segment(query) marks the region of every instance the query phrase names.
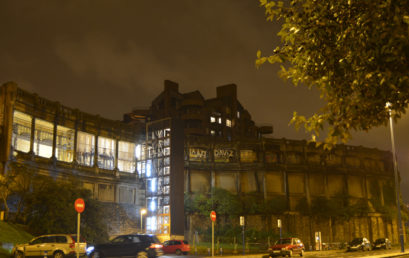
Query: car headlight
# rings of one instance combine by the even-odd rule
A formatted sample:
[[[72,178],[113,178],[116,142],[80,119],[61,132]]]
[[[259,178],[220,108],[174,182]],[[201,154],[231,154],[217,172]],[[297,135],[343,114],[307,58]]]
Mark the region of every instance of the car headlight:
[[[88,246],[86,250],[86,254],[88,255],[93,252],[95,248],[93,247],[95,246]]]

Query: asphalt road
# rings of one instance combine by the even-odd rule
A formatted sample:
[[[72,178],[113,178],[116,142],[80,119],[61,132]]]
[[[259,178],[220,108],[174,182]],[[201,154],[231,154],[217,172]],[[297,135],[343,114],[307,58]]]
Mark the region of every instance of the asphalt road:
[[[409,258],[409,253],[404,254],[400,253],[400,248],[393,248],[390,250],[375,250],[362,252],[362,251],[351,252],[347,252],[344,250],[317,251],[306,251],[304,257],[311,258],[339,258],[362,257],[382,258],[391,257],[398,257]],[[225,255],[221,256],[219,255],[215,255],[215,258],[240,258],[244,257],[249,258],[268,258],[267,254],[250,254],[245,256],[241,255],[232,256],[230,255]],[[168,254],[159,257],[162,258],[211,258],[211,256],[197,255],[173,255]],[[297,255],[293,255],[293,257],[300,257]],[[409,251],[409,248],[406,250]]]
[[[370,257],[374,258],[395,257],[403,257],[409,258],[409,253],[404,254],[400,253],[400,248],[393,248],[390,250],[375,250],[362,252],[362,251],[351,252],[347,252],[344,250],[317,251],[306,251],[304,257],[311,258],[338,258],[361,257]],[[222,256],[218,255],[214,258],[222,258],[220,257],[229,258],[239,258],[243,257],[252,258],[268,258],[268,255],[258,254],[249,254],[251,255],[241,256],[243,255],[236,256],[224,255]],[[182,255],[184,256],[170,255],[165,255],[160,257],[163,258],[212,258],[208,256]],[[292,257],[299,257],[297,254]],[[405,251],[409,251],[408,247]]]

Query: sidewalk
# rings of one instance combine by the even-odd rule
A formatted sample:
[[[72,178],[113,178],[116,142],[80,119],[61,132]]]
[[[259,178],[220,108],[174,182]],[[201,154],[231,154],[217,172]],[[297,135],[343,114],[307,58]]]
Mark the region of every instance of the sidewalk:
[[[267,253],[263,253],[265,254],[258,254],[238,255],[222,255],[224,256],[216,255],[213,257],[217,258],[269,258],[269,254]],[[399,252],[395,252],[387,254],[381,254],[377,255],[372,253],[372,255],[364,256],[360,256],[363,257],[380,258],[401,257],[406,256],[404,257],[409,257],[409,251],[405,251],[404,253]],[[317,256],[326,257],[326,253],[327,254],[333,253],[333,251],[306,251],[304,257],[315,256]],[[212,258],[212,256],[205,256],[202,258]],[[282,256],[277,256],[280,257]]]

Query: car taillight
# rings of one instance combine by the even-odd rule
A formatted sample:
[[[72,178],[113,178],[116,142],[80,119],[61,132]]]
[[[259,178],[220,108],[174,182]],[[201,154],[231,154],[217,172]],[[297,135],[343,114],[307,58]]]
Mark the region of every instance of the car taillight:
[[[72,243],[69,244],[69,248],[74,249],[75,247],[75,241],[71,236]]]
[[[154,243],[152,243],[150,247],[151,248],[155,249],[159,249],[163,247],[163,245]]]

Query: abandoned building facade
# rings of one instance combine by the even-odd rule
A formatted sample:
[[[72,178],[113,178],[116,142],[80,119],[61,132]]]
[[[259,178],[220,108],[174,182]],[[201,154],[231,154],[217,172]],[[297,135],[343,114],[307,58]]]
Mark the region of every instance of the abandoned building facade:
[[[394,207],[394,185],[392,156],[389,152],[355,146],[339,145],[329,152],[305,141],[272,138],[272,126],[256,126],[249,113],[237,99],[237,87],[233,84],[217,87],[216,98],[205,99],[199,91],[180,93],[177,82],[165,81],[164,89],[146,110],[135,110],[125,114],[122,122],[109,120],[61,105],[20,89],[13,83],[4,84],[1,88],[0,102],[1,150],[1,164],[3,173],[7,172],[7,166],[14,162],[38,168],[42,173],[62,177],[66,174],[76,174],[84,187],[92,191],[94,199],[124,205],[132,218],[139,221],[141,208],[147,208],[144,227],[148,231],[162,236],[183,235],[188,239],[197,228],[210,225],[210,221],[204,222],[184,213],[183,206],[183,195],[210,194],[212,188],[221,188],[237,195],[257,193],[265,200],[277,198],[286,201],[286,211],[282,214],[274,214],[270,216],[252,215],[246,217],[246,226],[252,228],[277,230],[277,218],[283,222],[283,230],[300,237],[307,244],[314,244],[314,232],[321,232],[323,242],[345,242],[359,236],[366,236],[372,240],[381,237],[387,237],[398,243],[398,229],[396,219],[385,214],[385,207]],[[368,209],[345,220],[311,215],[317,199],[340,203],[340,214],[344,208],[366,202]],[[135,228],[117,227],[112,234],[137,230]],[[309,213],[304,213],[300,207],[308,207]]]

